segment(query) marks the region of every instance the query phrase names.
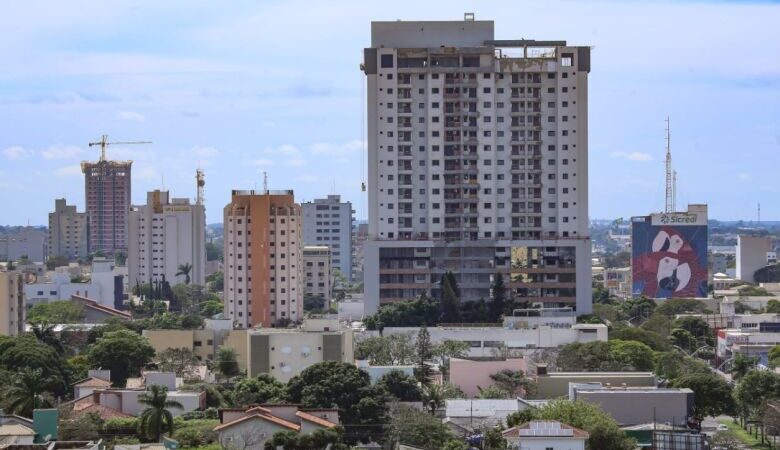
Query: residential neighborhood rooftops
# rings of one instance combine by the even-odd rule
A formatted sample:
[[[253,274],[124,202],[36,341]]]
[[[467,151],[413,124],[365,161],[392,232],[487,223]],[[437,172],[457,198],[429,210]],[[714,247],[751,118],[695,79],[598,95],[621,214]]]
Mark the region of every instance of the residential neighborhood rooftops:
[[[502,432],[503,437],[514,437],[523,439],[544,438],[554,437],[558,438],[587,439],[590,434],[584,431],[557,421],[532,421],[522,425],[516,426],[508,429]]]
[[[24,425],[18,424],[8,424],[6,425],[0,425],[0,436],[34,436],[36,431]]]

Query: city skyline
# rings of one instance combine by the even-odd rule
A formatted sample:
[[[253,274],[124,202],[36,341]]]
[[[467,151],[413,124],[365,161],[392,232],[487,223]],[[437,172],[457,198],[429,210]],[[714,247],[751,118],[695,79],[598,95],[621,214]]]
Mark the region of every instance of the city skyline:
[[[361,126],[363,77],[356,68],[370,39],[370,20],[461,20],[463,11],[475,12],[477,19],[496,20],[496,38],[565,39],[572,45],[592,45],[595,71],[590,76],[590,218],[642,215],[663,209],[664,121],[671,115],[673,156],[680,177],[677,204],[708,203],[712,219],[754,219],[760,201],[764,220],[780,219],[770,158],[776,154],[780,136],[776,130],[779,64],[761,56],[776,53],[780,44],[774,24],[780,16],[780,6],[771,2],[741,3],[661,2],[530,3],[520,8],[507,1],[478,5],[467,2],[453,2],[448,8],[399,2],[366,11],[353,2],[330,3],[274,2],[261,5],[246,3],[225,7],[198,3],[191,9],[176,5],[95,4],[75,11],[68,5],[50,4],[50,19],[36,17],[34,7],[14,4],[0,22],[16,39],[0,44],[5,63],[0,92],[0,187],[9,194],[0,199],[2,225],[44,225],[54,198],[64,197],[84,211],[83,177],[77,167],[82,160],[97,161],[99,154],[86,146],[105,132],[117,140],[151,140],[152,146],[107,149],[109,159],[134,159],[132,204],[142,204],[147,191],[164,186],[175,196],[195,198],[195,168],[205,168],[207,223],[217,223],[232,189],[259,188],[267,171],[270,189],[294,189],[299,202],[337,193],[355,205],[357,221],[366,219],[367,197],[361,190]],[[721,33],[716,27],[689,29],[690,23],[723,23],[727,18],[732,33]],[[301,7],[314,13],[303,18],[293,13]],[[24,195],[24,208],[16,207],[17,196]],[[525,14],[502,14],[508,8]],[[734,35],[747,44],[735,46]]]

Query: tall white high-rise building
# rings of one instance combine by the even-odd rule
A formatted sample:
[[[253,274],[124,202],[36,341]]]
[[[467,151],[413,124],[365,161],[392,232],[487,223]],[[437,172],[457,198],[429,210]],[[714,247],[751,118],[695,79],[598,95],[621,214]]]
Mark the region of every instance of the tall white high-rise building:
[[[72,260],[87,257],[89,253],[88,240],[88,216],[86,212],[78,212],[75,205],[68,205],[65,198],[55,200],[55,211],[49,214],[48,241],[48,253],[50,257],[61,256]]]
[[[350,202],[342,202],[340,195],[328,195],[327,198],[302,203],[303,225],[303,236],[305,245],[314,246],[326,246],[330,248],[331,256],[331,267],[339,269],[348,281],[352,281],[352,231],[354,219],[354,211]]]
[[[569,46],[565,41],[495,40],[493,21],[476,21],[468,14],[464,21],[408,22],[372,22],[372,47],[365,49],[362,69],[367,79],[369,235],[364,250],[366,308],[368,314],[382,304],[415,297],[425,290],[437,297],[442,274],[451,270],[456,276],[463,301],[491,298],[491,283],[500,272],[512,298],[552,306],[573,306],[580,315],[591,311],[590,243],[588,233],[588,76],[590,69],[590,47]]]
[[[133,206],[129,212],[128,283],[130,287],[152,281],[160,281],[164,279],[172,285],[183,283],[187,280],[184,275],[176,275],[180,270],[180,266],[191,265],[189,276],[192,284],[205,285],[205,210],[202,204],[191,204],[187,198],[170,198],[168,191],[155,190],[147,193],[147,205]]]
[[[24,331],[26,316],[26,310],[24,300],[24,278],[21,272],[4,270],[0,272],[0,335],[5,336],[16,336],[21,335]]]

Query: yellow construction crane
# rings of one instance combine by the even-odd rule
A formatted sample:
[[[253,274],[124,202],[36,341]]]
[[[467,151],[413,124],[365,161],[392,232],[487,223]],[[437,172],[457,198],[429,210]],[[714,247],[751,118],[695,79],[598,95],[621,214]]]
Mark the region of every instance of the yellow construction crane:
[[[126,145],[147,144],[151,144],[151,141],[146,141],[124,142],[108,142],[108,135],[102,135],[101,141],[95,142],[90,142],[88,147],[98,146],[98,144],[101,148],[101,152],[100,161],[106,161],[106,147],[110,145]]]

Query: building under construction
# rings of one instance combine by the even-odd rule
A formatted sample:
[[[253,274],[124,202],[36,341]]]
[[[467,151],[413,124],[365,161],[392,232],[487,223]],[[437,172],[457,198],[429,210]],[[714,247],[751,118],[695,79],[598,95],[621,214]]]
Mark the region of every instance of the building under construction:
[[[128,226],[128,215],[130,207],[131,193],[131,169],[132,161],[111,161],[102,157],[98,162],[82,162],[81,167],[85,177],[85,202],[89,223],[88,237],[90,250],[94,252],[100,252],[108,256],[120,252],[126,254]]]

